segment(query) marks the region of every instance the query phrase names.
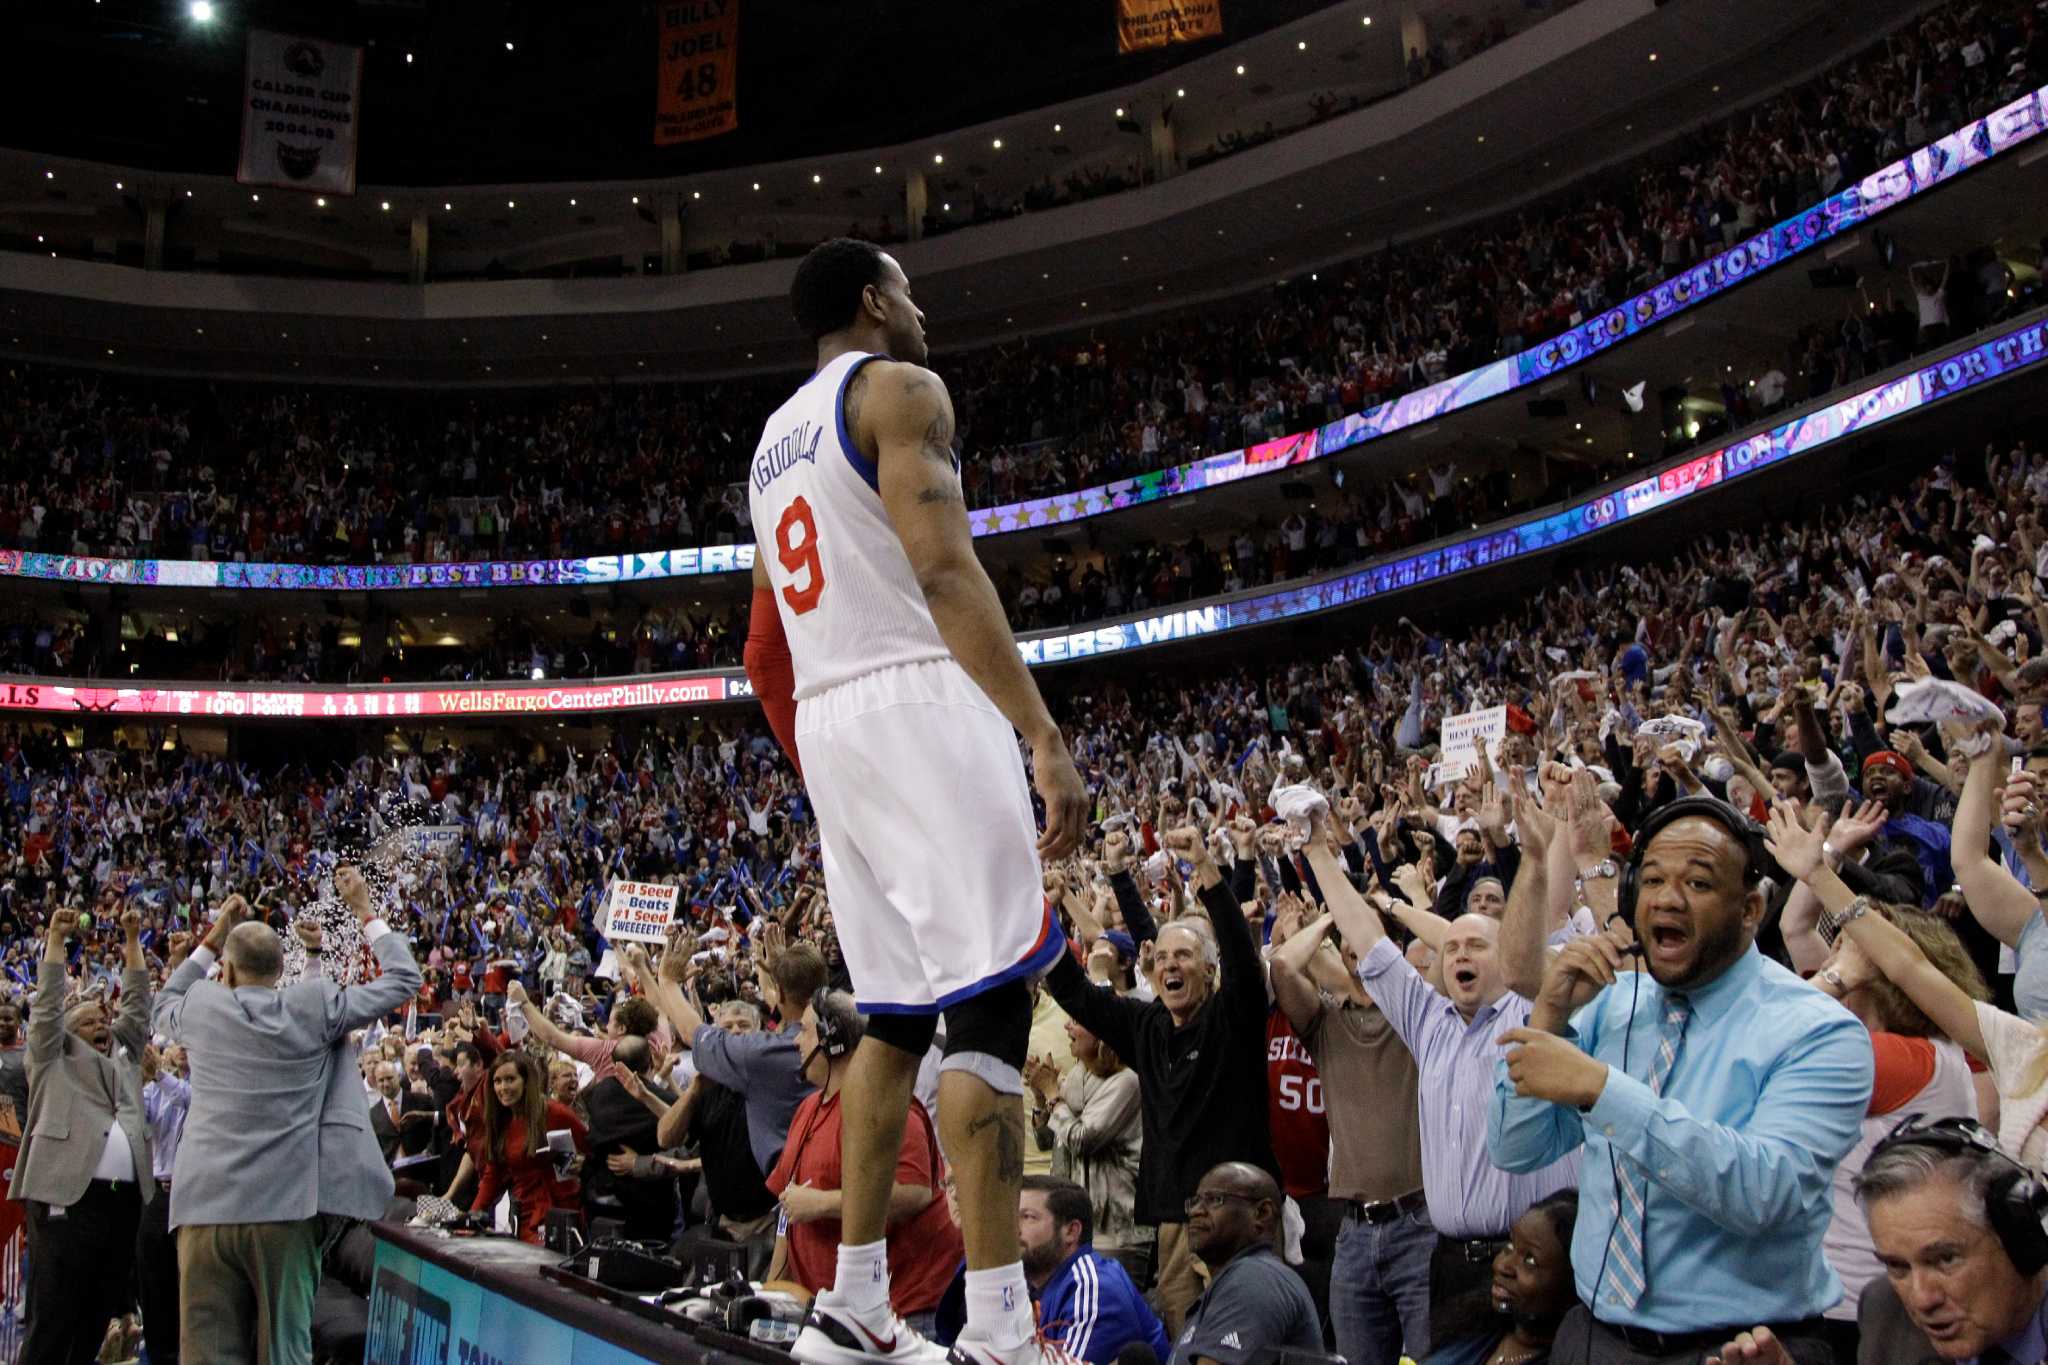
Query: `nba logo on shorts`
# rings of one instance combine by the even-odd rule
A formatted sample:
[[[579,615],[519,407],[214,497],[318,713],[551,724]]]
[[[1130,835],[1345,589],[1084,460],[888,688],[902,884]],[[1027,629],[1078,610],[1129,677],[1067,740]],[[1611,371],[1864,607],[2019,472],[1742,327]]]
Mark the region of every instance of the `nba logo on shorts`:
[[[1013,1312],[1015,1308],[1015,1299],[1014,1286],[1004,1286],[1002,1293],[1002,1306],[1005,1313]]]

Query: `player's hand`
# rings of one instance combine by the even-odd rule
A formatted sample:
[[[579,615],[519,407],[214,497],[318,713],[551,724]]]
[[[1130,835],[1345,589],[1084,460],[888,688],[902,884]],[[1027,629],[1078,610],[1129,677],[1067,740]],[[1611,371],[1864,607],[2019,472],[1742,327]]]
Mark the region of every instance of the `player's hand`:
[[[1090,797],[1064,740],[1056,731],[1033,746],[1033,770],[1036,789],[1045,806],[1046,827],[1036,849],[1043,861],[1065,857],[1078,849],[1085,834]]]

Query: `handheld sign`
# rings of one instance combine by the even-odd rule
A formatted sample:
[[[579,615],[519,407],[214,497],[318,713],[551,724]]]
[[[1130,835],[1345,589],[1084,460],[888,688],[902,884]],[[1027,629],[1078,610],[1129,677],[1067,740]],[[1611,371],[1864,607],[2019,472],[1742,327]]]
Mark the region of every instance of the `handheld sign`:
[[[615,880],[609,884],[599,921],[599,932],[610,942],[629,941],[663,943],[676,910],[680,888],[676,886]]]

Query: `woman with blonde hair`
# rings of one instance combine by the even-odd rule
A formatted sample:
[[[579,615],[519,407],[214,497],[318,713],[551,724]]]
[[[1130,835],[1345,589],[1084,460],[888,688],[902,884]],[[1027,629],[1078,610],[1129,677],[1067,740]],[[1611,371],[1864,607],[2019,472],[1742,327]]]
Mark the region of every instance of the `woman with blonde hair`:
[[[1987,1066],[1996,1085],[1999,1108],[1996,1131],[2002,1148],[2013,1158],[2036,1170],[2048,1164],[2048,1047],[2048,1032],[1977,997],[1945,972],[1915,940],[1869,898],[1857,896],[1829,865],[1825,817],[1808,827],[1790,803],[1775,803],[1768,830],[1768,849],[1786,871],[1812,889],[1821,902],[1825,918],[1874,970],[1904,995],[1937,1029]]]
[[[1858,1306],[1863,1289],[1883,1273],[1863,1208],[1853,1190],[1870,1154],[1909,1112],[1938,1117],[1978,1118],[1976,1090],[1963,1049],[1948,1037],[1900,985],[1877,970],[1859,943],[1844,934],[1824,967],[1812,978],[1813,984],[1848,1008],[1870,1031],[1875,1063],[1873,1090],[1857,1143],[1836,1167],[1833,1178],[1834,1214],[1823,1240],[1823,1254],[1844,1285],[1844,1296],[1823,1315],[1838,1361],[1853,1365],[1858,1349]],[[1868,916],[1888,922],[1940,976],[1975,1005],[1991,996],[1973,961],[1948,923],[1915,909],[1872,903]]]

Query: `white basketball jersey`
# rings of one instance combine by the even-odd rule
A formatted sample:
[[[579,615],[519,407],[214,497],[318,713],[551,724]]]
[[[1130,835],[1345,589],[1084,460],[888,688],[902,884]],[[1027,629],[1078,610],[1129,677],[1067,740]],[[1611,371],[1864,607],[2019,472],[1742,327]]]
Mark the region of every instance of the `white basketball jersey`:
[[[877,468],[861,454],[844,422],[845,385],[862,364],[884,357],[852,351],[827,363],[768,420],[749,471],[749,503],[759,559],[771,584],[792,655],[796,698],[800,701],[880,668],[950,657],[878,493]]]

